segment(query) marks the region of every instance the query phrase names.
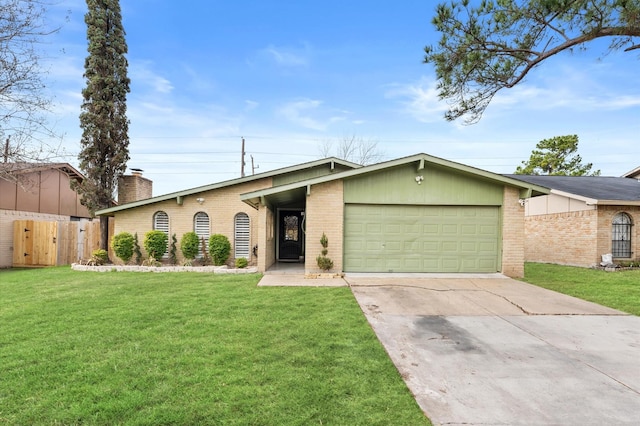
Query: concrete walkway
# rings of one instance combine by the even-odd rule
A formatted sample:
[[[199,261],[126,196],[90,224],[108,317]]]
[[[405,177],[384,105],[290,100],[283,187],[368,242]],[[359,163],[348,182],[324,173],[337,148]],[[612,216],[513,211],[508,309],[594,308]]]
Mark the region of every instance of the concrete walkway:
[[[345,277],[368,320],[424,412],[437,425],[640,425],[640,318],[501,276],[429,276],[349,275]]]

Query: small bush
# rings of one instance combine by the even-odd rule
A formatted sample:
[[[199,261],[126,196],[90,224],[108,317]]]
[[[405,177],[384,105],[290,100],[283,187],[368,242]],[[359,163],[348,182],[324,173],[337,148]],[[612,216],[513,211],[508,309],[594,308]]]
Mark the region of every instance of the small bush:
[[[207,247],[207,239],[206,241],[204,237],[200,237],[200,253],[202,254],[202,258],[201,261],[202,265],[208,265],[210,264],[210,260]]]
[[[168,238],[167,234],[161,231],[156,230],[150,231],[145,234],[144,247],[149,257],[155,259],[159,259],[163,256],[167,249]]]
[[[195,232],[188,232],[182,235],[180,244],[180,248],[183,255],[185,259],[189,260],[193,260],[198,254],[200,242],[199,238]]]
[[[92,254],[91,263],[95,265],[102,265],[108,262],[109,258],[108,257],[108,253],[106,250],[102,249],[97,249],[92,252]]]
[[[114,235],[111,242],[111,246],[116,256],[122,260],[125,264],[128,263],[133,256],[134,252],[134,244],[135,240],[133,235],[127,232],[121,232],[120,234]]]
[[[328,271],[333,268],[333,261],[329,258],[328,257],[319,255],[316,259],[318,267],[322,270],[324,271]]]
[[[235,264],[236,268],[246,268],[248,265],[248,261],[246,258],[242,257],[236,259]]]
[[[209,253],[215,266],[220,266],[225,264],[228,259],[230,255],[231,249],[231,245],[228,238],[221,234],[215,234],[210,237],[209,242]]]
[[[171,237],[171,241],[169,253],[169,260],[170,264],[174,265],[177,264],[177,240],[175,232]]]
[[[323,231],[320,241],[322,247],[321,254],[317,256],[316,261],[319,268],[323,271],[328,271],[333,268],[333,261],[327,257],[328,251],[328,239]]]
[[[141,249],[139,244],[138,235],[136,232],[134,235],[134,254],[135,258],[134,260],[135,264],[140,265],[142,261],[142,254]]]

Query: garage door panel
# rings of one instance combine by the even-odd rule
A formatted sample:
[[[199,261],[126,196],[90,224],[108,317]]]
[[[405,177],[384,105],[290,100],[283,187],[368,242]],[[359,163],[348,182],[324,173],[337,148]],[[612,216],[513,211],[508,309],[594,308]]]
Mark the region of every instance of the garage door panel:
[[[494,272],[498,269],[499,207],[453,206],[397,206],[347,205],[345,211],[344,270],[350,272]]]

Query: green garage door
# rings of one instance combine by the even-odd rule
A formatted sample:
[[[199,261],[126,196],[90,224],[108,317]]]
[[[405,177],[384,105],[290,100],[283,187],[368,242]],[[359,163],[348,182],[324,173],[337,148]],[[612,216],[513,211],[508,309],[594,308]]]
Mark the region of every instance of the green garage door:
[[[457,206],[414,206],[364,205],[348,204],[345,212],[344,271],[352,272],[497,272],[499,263],[499,207]]]

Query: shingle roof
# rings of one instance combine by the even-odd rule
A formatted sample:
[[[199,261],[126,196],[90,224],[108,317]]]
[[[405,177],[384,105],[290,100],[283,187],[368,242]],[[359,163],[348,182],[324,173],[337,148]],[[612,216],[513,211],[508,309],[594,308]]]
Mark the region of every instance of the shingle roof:
[[[564,192],[596,200],[627,201],[640,201],[640,181],[635,179],[620,177],[586,176],[569,176],[525,175],[507,174],[505,176],[546,187],[550,189]]]

